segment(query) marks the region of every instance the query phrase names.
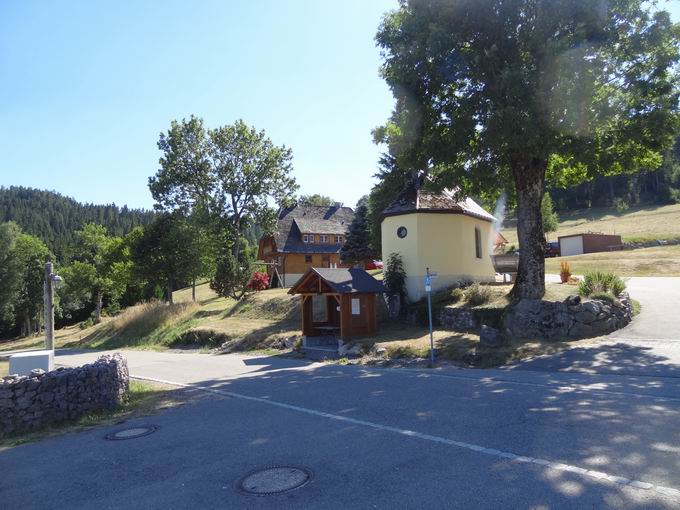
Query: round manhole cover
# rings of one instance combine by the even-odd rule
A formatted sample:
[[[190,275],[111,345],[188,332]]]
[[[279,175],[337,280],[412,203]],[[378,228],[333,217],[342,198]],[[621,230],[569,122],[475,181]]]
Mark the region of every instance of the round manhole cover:
[[[274,466],[255,471],[249,474],[242,479],[239,486],[242,491],[248,494],[264,496],[278,494],[294,490],[303,486],[311,480],[312,474],[309,470],[301,467],[291,466]]]
[[[107,435],[105,439],[114,440],[123,440],[132,439],[148,435],[158,430],[158,427],[153,425],[143,425],[145,426],[140,426],[123,429],[112,433]]]

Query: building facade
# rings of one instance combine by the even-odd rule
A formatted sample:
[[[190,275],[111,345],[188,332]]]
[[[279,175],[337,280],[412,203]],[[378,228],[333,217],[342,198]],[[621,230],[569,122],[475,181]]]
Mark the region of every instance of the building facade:
[[[408,299],[413,302],[418,301],[425,296],[424,280],[427,269],[437,274],[432,283],[433,291],[448,288],[462,281],[495,282],[495,273],[491,258],[496,238],[493,226],[494,217],[471,199],[458,200],[450,191],[434,192],[423,190],[422,177],[410,183],[395,201],[384,212],[381,226],[382,254],[384,262],[392,252],[401,256],[406,274],[406,287]]]
[[[277,223],[273,234],[259,239],[258,258],[266,263],[272,286],[292,287],[310,268],[336,268],[347,267],[341,263],[339,252],[344,244],[347,232],[355,214],[351,208],[338,205],[330,206],[310,206],[297,204],[279,211]]]

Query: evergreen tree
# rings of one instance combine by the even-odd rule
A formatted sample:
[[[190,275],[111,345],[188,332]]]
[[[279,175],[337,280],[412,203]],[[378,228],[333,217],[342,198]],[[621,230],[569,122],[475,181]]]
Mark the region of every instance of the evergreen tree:
[[[154,212],[137,209],[131,209],[125,206],[120,208],[114,204],[102,205],[83,204],[54,192],[22,187],[0,187],[0,222],[14,221],[25,233],[35,236],[44,242],[59,261],[66,262],[73,251],[69,249],[76,242],[75,233],[88,223],[102,224],[112,236],[125,236],[135,227],[147,225],[154,217]]]
[[[406,274],[403,265],[403,261],[401,257],[398,253],[391,253],[388,257],[385,263],[384,274],[384,282],[387,292],[391,295],[397,295],[401,297],[406,296]]]
[[[546,235],[549,233],[556,231],[559,225],[559,218],[554,210],[552,198],[549,193],[545,192],[543,197],[541,207],[541,212],[543,224],[543,230]]]
[[[340,254],[342,262],[348,264],[358,264],[375,257],[375,253],[371,245],[371,232],[369,227],[368,214],[368,209],[365,204],[361,204],[357,209],[353,220],[349,228],[346,238],[345,243],[341,249]]]

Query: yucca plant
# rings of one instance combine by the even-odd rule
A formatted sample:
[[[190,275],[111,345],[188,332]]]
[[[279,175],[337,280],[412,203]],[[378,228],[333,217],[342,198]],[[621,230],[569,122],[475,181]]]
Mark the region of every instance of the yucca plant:
[[[572,274],[571,272],[571,268],[569,262],[565,261],[561,261],[560,264],[560,275],[562,283],[564,283],[568,282]]]
[[[583,280],[579,285],[579,295],[586,297],[594,295],[592,294],[607,293],[615,297],[619,296],[625,290],[626,285],[623,279],[616,275],[610,272],[595,271],[586,274]]]

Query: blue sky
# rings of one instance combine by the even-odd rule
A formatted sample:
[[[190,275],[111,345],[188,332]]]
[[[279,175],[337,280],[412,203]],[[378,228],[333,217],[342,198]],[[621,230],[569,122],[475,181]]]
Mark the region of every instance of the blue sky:
[[[209,127],[227,124],[239,118],[267,132],[274,142],[293,148],[295,173],[303,193],[323,193],[351,205],[370,189],[381,148],[372,144],[371,129],[384,122],[392,108],[392,96],[379,75],[380,57],[373,38],[383,13],[397,5],[396,0],[196,1],[84,1],[58,2],[25,0],[0,4],[0,185],[22,185],[54,190],[82,201],[146,207],[153,206],[146,180],[158,170],[157,136],[169,126],[170,121],[194,114],[204,118]],[[666,3],[680,21],[680,1]]]

